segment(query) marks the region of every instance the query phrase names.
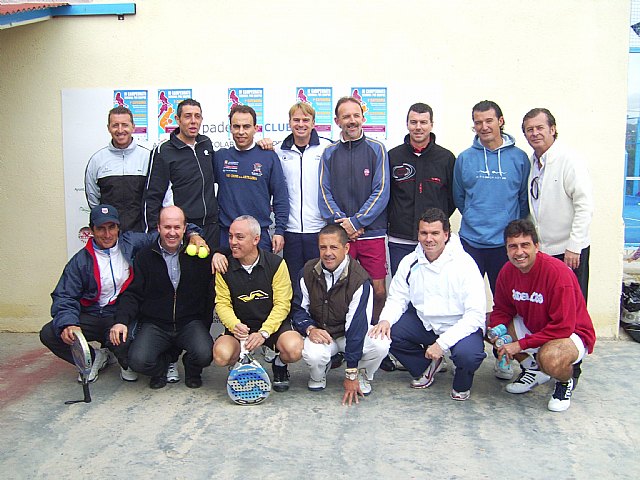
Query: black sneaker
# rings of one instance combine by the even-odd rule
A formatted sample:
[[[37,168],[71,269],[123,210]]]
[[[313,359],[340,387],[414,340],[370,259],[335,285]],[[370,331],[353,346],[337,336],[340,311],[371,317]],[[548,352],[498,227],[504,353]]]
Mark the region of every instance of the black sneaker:
[[[166,377],[167,376],[164,375],[160,376],[151,376],[149,385],[151,389],[160,389],[165,387],[167,383]]]
[[[185,381],[185,385],[189,388],[196,389],[196,388],[200,388],[202,385],[202,380],[200,375],[196,376],[186,377]]]
[[[289,388],[289,380],[290,376],[289,374],[287,365],[279,366],[274,362],[272,365],[273,376],[273,380],[272,387],[274,391],[279,392],[286,392]]]
[[[337,353],[331,357],[331,367],[329,368],[334,369],[339,368],[342,364],[344,360],[344,356],[342,352]]]
[[[388,354],[382,361],[379,368],[384,371],[391,372],[391,371],[395,371],[397,368],[395,364]]]

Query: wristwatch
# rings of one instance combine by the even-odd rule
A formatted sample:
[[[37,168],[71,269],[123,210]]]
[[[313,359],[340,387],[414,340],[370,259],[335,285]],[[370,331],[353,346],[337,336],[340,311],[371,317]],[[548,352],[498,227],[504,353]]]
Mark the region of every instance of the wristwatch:
[[[348,380],[353,381],[357,379],[357,376],[358,372],[357,368],[348,368],[346,369],[345,370],[345,378]]]
[[[264,339],[267,340],[270,336],[271,335],[267,332],[263,330],[260,330],[259,332]]]

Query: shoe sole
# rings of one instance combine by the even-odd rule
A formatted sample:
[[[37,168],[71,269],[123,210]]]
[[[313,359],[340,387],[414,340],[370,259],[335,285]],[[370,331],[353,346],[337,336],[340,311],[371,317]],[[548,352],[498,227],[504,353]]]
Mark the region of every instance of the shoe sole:
[[[138,380],[137,376],[135,379],[127,379],[120,375],[121,380],[127,382],[132,382],[130,383],[137,382]]]
[[[174,379],[176,378],[171,378],[173,379],[167,379],[167,383],[173,384],[178,383],[180,382],[180,378]]]
[[[289,390],[289,385],[284,385],[280,384],[280,385],[273,384],[272,387],[273,390],[280,393],[285,392],[288,390]]]

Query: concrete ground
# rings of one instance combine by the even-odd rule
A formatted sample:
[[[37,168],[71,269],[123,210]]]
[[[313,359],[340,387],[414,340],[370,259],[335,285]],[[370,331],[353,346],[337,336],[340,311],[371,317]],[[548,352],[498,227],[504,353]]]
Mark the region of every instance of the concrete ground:
[[[449,397],[451,373],[440,373],[431,389],[417,390],[408,389],[409,375],[405,372],[378,372],[371,395],[352,408],[342,406],[342,369],[329,372],[327,390],[315,394],[306,390],[307,374],[303,362],[292,366],[291,389],[286,393],[273,393],[264,404],[245,408],[231,403],[225,391],[227,369],[208,367],[203,374],[204,386],[197,390],[187,389],[182,381],[158,391],[150,390],[145,376],[135,383],[121,382],[117,365],[108,366],[91,387],[93,402],[65,406],[66,400],[83,398],[74,368],[49,354],[41,345],[36,334],[0,333],[0,477],[7,479],[41,478],[60,479],[75,478],[258,479],[391,478],[395,479],[562,478],[640,478],[640,418],[638,414],[640,345],[630,341],[599,341],[594,354],[584,363],[583,374],[568,411],[554,414],[545,408],[552,389],[552,381],[522,396],[504,393],[505,382],[493,377],[492,362],[486,360],[476,375],[472,396],[467,402],[453,402]]]

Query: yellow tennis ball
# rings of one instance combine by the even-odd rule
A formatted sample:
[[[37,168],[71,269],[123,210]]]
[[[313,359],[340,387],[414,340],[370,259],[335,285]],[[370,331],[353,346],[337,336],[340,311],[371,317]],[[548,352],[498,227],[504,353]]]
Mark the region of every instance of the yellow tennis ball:
[[[203,259],[208,257],[209,253],[207,249],[203,246],[200,246],[198,252],[198,256]]]
[[[195,256],[198,250],[198,248],[196,245],[192,244],[189,244],[186,249],[186,253],[191,256]]]

